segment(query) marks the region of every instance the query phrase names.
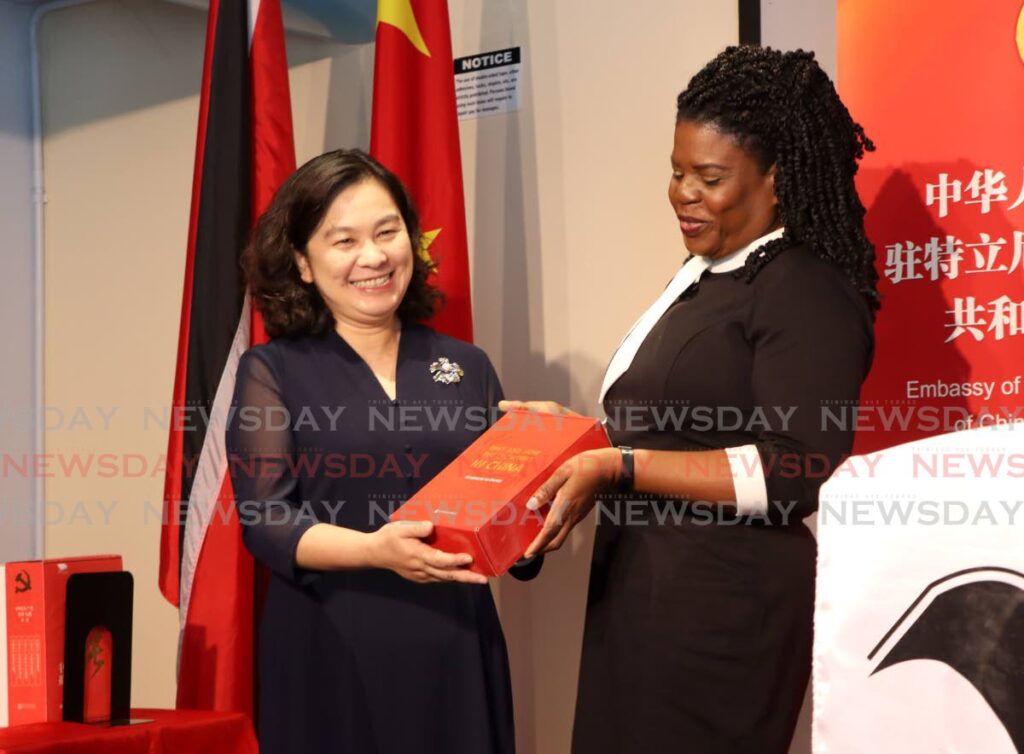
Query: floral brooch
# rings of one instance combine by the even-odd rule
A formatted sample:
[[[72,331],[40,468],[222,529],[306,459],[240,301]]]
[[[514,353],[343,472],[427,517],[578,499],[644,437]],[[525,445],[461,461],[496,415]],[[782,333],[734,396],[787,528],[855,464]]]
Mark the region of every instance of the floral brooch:
[[[440,357],[429,365],[429,369],[433,379],[436,383],[449,384],[459,383],[464,375],[464,371],[461,366],[445,357]]]

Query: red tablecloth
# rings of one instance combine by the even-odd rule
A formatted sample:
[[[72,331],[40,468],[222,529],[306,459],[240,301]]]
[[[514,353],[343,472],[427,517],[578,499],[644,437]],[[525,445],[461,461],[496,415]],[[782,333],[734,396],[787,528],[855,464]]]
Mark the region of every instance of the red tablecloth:
[[[149,720],[153,722],[113,727],[99,727],[74,723],[39,723],[0,729],[0,754],[258,754],[258,748],[250,720],[242,714],[216,712],[139,709],[132,711],[132,718]]]

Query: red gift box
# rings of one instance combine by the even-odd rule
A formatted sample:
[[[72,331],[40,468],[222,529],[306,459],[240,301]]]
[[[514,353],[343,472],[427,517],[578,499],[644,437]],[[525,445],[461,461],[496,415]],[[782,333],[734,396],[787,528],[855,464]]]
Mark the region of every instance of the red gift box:
[[[390,517],[394,521],[432,521],[435,526],[429,542],[439,549],[452,553],[470,553],[474,558],[471,570],[484,575],[497,576],[506,572],[522,555],[541,529],[548,508],[530,512],[525,504],[541,484],[566,460],[583,451],[609,447],[608,438],[600,422],[593,418],[517,411],[506,414]]]
[[[62,717],[66,585],[69,576],[74,573],[122,571],[122,558],[116,554],[0,564],[0,727],[27,723],[60,721]]]

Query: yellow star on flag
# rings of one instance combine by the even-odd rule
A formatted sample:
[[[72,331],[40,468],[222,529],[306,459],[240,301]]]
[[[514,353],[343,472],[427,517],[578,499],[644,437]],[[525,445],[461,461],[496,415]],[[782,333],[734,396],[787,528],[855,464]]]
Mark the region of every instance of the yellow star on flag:
[[[429,248],[442,229],[441,227],[436,229],[422,232],[419,248],[417,254],[428,266],[432,270],[436,268],[436,264],[429,253]]]
[[[377,22],[391,25],[404,33],[414,47],[427,57],[431,56],[419,28],[410,0],[378,0],[378,13]]]

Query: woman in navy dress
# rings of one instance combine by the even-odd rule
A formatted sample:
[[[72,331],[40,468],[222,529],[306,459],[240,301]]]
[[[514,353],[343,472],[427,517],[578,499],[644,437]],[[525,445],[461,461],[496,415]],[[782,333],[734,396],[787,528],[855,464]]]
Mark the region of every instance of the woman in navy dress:
[[[245,545],[271,572],[259,633],[259,735],[262,754],[514,754],[512,703],[505,643],[487,580],[469,570],[470,555],[442,553],[425,542],[432,524],[388,523],[388,515],[483,432],[502,393],[495,371],[482,350],[414,323],[432,315],[439,296],[428,284],[429,262],[420,253],[421,230],[413,204],[397,177],[359,150],[338,150],[313,159],[287,180],[256,227],[245,261],[250,290],[273,340],[244,353],[239,365],[227,447]],[[535,566],[516,575],[529,578]]]

